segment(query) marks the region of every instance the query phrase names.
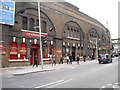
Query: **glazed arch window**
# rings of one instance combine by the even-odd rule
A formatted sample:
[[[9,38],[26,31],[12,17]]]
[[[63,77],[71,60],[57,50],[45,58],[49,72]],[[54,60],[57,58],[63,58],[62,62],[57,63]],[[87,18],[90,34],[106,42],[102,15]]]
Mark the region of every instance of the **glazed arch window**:
[[[36,31],[39,32],[39,27],[38,29],[39,24],[39,20],[36,21],[36,27],[37,25]]]
[[[27,30],[27,17],[22,17],[22,29]]]
[[[46,33],[46,22],[44,21],[42,21],[42,32],[45,33]]]
[[[29,30],[32,31],[34,30],[34,19],[32,18],[30,18]]]

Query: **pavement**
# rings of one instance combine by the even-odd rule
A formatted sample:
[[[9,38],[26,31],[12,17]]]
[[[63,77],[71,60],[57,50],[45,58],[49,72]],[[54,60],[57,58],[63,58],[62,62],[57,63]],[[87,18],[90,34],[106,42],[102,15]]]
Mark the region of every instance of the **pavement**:
[[[80,62],[78,65],[77,62],[72,62],[72,64],[65,64],[67,63],[61,64],[57,64],[52,66],[51,64],[47,64],[43,65],[43,70],[41,66],[42,65],[38,65],[38,67],[34,66],[35,67],[31,66],[18,66],[12,67],[2,68],[0,69],[0,73],[2,73],[2,75],[8,74],[11,75],[21,75],[33,73],[37,72],[41,72],[55,70],[63,69],[68,68],[74,68],[78,66],[79,65],[86,65],[92,63],[98,63],[97,60],[90,60],[85,62],[81,61]]]

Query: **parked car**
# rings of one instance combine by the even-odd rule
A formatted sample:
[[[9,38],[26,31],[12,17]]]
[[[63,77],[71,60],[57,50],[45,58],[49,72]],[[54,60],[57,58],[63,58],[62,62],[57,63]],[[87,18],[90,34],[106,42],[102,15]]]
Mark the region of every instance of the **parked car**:
[[[112,59],[111,55],[105,54],[101,54],[98,56],[98,60],[99,64],[104,63],[112,63]]]

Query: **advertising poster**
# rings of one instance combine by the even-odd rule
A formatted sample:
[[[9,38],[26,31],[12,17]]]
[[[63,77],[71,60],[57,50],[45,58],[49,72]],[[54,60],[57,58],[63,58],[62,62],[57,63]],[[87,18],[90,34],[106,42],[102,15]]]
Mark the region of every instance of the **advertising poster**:
[[[10,0],[0,0],[0,22],[1,24],[14,25],[14,21],[15,7],[15,2]]]

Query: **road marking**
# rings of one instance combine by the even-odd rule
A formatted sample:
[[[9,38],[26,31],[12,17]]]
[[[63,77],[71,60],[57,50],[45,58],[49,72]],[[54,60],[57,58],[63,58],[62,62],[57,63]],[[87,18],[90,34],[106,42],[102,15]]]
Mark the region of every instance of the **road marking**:
[[[100,87],[103,88],[105,88],[105,86]]]
[[[119,88],[119,85],[114,85],[113,88]]]
[[[107,86],[112,86],[112,84],[108,84]]]
[[[55,82],[54,82],[43,85],[35,87],[36,88],[41,88],[46,87],[50,85],[52,85],[63,81],[65,80],[60,80]]]
[[[68,79],[70,80],[66,80],[62,82],[54,84],[55,85],[49,86],[46,88],[51,88],[56,86],[59,85],[66,83],[74,79]]]

